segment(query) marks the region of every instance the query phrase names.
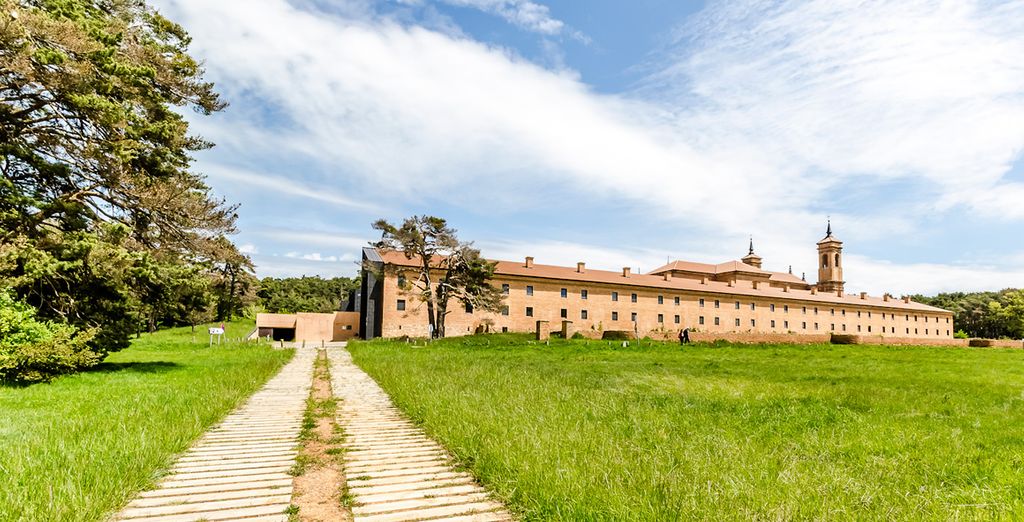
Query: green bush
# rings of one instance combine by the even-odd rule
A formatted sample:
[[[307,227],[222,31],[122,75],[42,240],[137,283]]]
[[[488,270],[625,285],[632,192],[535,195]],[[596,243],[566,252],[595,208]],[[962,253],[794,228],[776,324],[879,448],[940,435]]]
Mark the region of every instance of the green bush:
[[[626,331],[622,331],[611,330],[603,332],[602,336],[602,340],[629,340],[633,339],[633,333]]]
[[[101,356],[89,349],[88,343],[95,335],[95,329],[79,330],[73,326],[36,319],[36,310],[23,302],[17,301],[6,291],[0,291],[0,381],[19,383],[29,383],[47,381],[58,375],[69,373],[93,366],[100,361]]]
[[[955,332],[953,336],[956,339],[967,339],[970,337],[969,336],[964,330],[960,329]]]
[[[573,339],[578,340],[585,339],[585,337],[582,333],[578,332],[576,332],[570,337]]]

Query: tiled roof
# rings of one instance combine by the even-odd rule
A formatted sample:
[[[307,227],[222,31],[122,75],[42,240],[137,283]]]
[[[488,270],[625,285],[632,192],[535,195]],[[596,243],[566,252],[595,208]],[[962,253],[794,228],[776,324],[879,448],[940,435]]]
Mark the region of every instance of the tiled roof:
[[[788,292],[764,285],[757,289],[743,286],[729,286],[727,282],[709,281],[705,285],[698,281],[682,278],[672,278],[666,281],[662,275],[646,274],[631,274],[627,277],[620,272],[589,269],[580,272],[574,267],[535,264],[528,269],[523,262],[503,261],[498,260],[495,275],[591,283],[632,286],[659,289],[754,297],[796,300],[837,305],[883,307],[894,310],[942,312],[946,310],[914,302],[907,303],[897,298],[892,298],[888,301],[875,297],[860,298],[857,294],[847,294],[841,297],[833,293],[812,293],[808,290],[792,289]],[[418,266],[418,259],[409,260],[401,251],[379,252],[384,262],[392,265],[413,267]],[[752,267],[748,268],[752,270],[769,274]]]

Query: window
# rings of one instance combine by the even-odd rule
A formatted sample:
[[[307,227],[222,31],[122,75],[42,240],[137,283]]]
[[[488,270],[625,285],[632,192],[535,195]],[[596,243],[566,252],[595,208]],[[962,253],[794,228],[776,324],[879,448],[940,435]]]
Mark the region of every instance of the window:
[[[664,303],[664,296],[660,295],[657,298],[658,303],[659,305],[663,305]]]
[[[738,310],[740,309],[740,303],[741,302],[737,301],[735,303],[735,309]]]
[[[567,313],[567,309],[564,308],[560,310],[560,317],[564,319],[567,319],[568,314]]]
[[[567,295],[568,293],[566,288],[561,288],[560,290],[560,294],[561,298],[567,298]]]
[[[867,330],[870,334],[872,331],[872,326],[870,325],[867,326]]]
[[[714,307],[717,308],[715,309],[720,308],[720,301],[716,299],[714,302]]]
[[[839,267],[840,265],[840,254],[836,253],[835,256],[835,267]]]
[[[789,328],[789,323],[787,319],[785,322],[784,320],[784,328],[788,330]]]
[[[698,320],[698,324],[700,325],[704,325],[705,323],[704,316],[699,316]]]
[[[830,330],[833,331],[835,331],[835,325],[833,322],[830,326]]]
[[[753,312],[756,308],[756,307],[755,303],[750,303],[750,308]]]
[[[533,296],[534,294],[534,288],[532,285],[528,285],[527,287],[526,285],[526,295],[529,296]]]
[[[929,333],[929,329],[925,329],[925,335],[928,335]]]
[[[580,295],[581,299],[585,300],[588,299],[588,290],[584,289],[582,289]]]
[[[632,322],[636,322],[637,320],[637,314],[636,312],[632,312],[631,315],[631,320]]]
[[[845,317],[846,313],[845,309],[842,309],[841,311],[841,315]]]
[[[918,321],[918,317],[916,314],[914,317],[914,321],[916,322]]]
[[[775,320],[771,320],[770,322],[770,326],[771,328],[775,328],[776,326],[776,322]]]
[[[509,314],[509,306],[505,305],[507,306],[503,306],[502,311],[503,312],[501,312],[503,316],[508,316]]]
[[[826,254],[825,253],[822,257],[822,267],[827,268],[828,266],[828,255]]]
[[[397,282],[398,287],[403,289],[406,287],[407,283],[406,277],[405,277],[404,273],[398,275]]]
[[[775,304],[770,304],[769,307],[770,312],[775,312]]]
[[[818,315],[818,308],[816,307],[814,307],[813,310],[814,315]]]
[[[699,301],[699,307],[703,308],[705,306],[705,302],[704,298],[700,298]]]
[[[533,317],[534,313],[533,307],[526,307],[525,311],[525,315],[528,317]]]
[[[949,317],[946,318],[946,323],[948,324],[950,321]]]
[[[465,303],[465,313],[470,314],[474,313],[473,312],[473,308],[472,303],[467,303],[469,302]]]
[[[581,319],[585,320],[588,319],[588,311],[586,310],[581,310]]]
[[[611,294],[611,300],[614,301],[618,301],[618,293],[617,291],[613,291]]]
[[[680,324],[681,322],[681,318],[678,314],[674,316],[674,323],[676,324]]]
[[[867,317],[870,318],[872,317],[872,312],[870,311],[867,312]]]
[[[664,318],[663,314],[658,314],[657,317],[657,322],[660,323],[664,323]]]
[[[831,309],[830,314],[831,316],[835,316],[835,309],[833,309],[835,308]]]
[[[915,335],[917,335],[919,333],[917,328],[915,328],[914,331]]]
[[[510,290],[510,285],[508,284],[502,284],[502,293],[506,295],[508,295]]]
[[[739,318],[736,318],[735,321],[735,326],[738,327],[741,325],[741,322]]]
[[[613,311],[611,314],[611,317],[612,321],[618,321],[618,313],[617,311]]]
[[[802,329],[805,330],[807,329],[807,324],[806,322],[802,322]]]
[[[905,315],[905,321],[909,321],[910,319],[909,315]]]
[[[841,325],[841,330],[844,331],[846,331],[847,327],[846,323]]]
[[[950,334],[950,330],[947,330],[946,333],[947,336],[951,335]]]
[[[909,334],[910,331],[909,328],[904,329],[906,330],[906,334]]]
[[[637,294],[636,293],[632,293],[631,296],[631,302],[636,303],[638,298]]]
[[[402,311],[406,310],[406,302],[404,299],[401,299],[397,300],[397,309],[398,311]]]
[[[502,333],[508,333],[508,328],[507,326],[503,326],[502,329]]]
[[[783,310],[784,313],[788,313],[789,309],[789,307],[788,305],[784,305]]]
[[[807,311],[807,307],[805,306],[803,307],[802,308],[802,313],[806,315]]]
[[[714,325],[718,326],[719,324],[720,326],[720,319],[719,317],[715,317],[714,320]]]
[[[857,317],[860,318],[861,316],[861,311],[857,311]]]
[[[814,325],[814,330],[819,330],[819,323],[815,322]]]
[[[753,319],[750,320],[750,325],[752,328],[756,327],[756,321]]]
[[[679,306],[680,304],[680,298],[681,297],[677,296],[675,297],[674,298],[674,305]]]
[[[860,332],[861,332],[861,325],[857,325],[857,331]]]

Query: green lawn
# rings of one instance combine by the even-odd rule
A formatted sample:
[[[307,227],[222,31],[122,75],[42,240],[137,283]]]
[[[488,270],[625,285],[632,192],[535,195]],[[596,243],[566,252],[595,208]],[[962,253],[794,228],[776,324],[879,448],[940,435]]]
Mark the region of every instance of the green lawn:
[[[349,344],[357,364],[377,379],[403,410],[423,425],[527,520],[831,519],[1024,519],[1024,350],[850,346],[759,346],[655,344],[641,348],[611,348],[604,342],[552,341],[550,346],[528,343],[522,336],[496,335],[439,341],[426,348],[382,341]]]
[[[151,335],[145,334],[128,349],[110,356],[102,366],[87,373],[59,378],[50,383],[23,387],[0,387],[0,520],[51,521],[103,520],[130,499],[134,493],[151,485],[179,452],[270,378],[292,356],[292,350],[280,350],[230,343],[208,349],[206,328],[197,328],[197,344],[193,344],[189,328],[167,330]],[[228,323],[228,336],[242,337],[253,327],[251,322]]]

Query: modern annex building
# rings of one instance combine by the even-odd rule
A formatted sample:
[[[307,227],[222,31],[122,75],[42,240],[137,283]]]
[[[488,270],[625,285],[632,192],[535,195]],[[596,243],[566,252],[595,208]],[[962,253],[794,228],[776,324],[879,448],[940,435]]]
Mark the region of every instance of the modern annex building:
[[[634,274],[628,267],[619,272],[588,269],[582,261],[573,267],[536,264],[531,256],[520,262],[498,260],[493,282],[506,295],[501,313],[483,313],[453,302],[446,320],[446,336],[462,335],[483,331],[533,332],[542,320],[541,327],[560,332],[566,320],[571,330],[596,339],[606,331],[617,330],[653,337],[673,337],[684,328],[690,328],[698,339],[712,339],[822,342],[841,334],[853,342],[920,343],[941,344],[953,338],[952,312],[886,294],[880,297],[844,293],[842,245],[829,226],[825,237],[817,243],[818,280],[814,285],[791,273],[765,271],[751,244],[749,252],[743,259],[714,265],[676,260],[645,274]],[[418,259],[407,259],[403,252],[363,249],[363,283],[359,306],[361,331],[364,337],[428,336],[429,330],[425,304],[399,288],[399,277],[414,277]]]

